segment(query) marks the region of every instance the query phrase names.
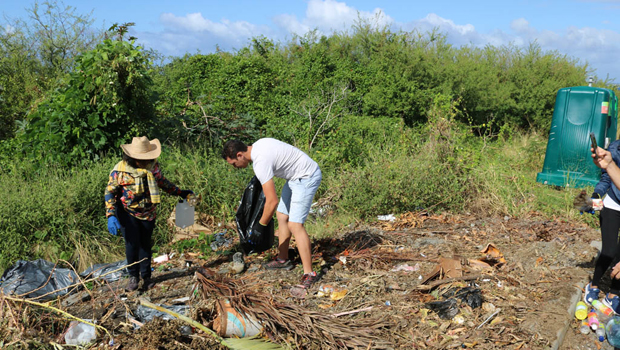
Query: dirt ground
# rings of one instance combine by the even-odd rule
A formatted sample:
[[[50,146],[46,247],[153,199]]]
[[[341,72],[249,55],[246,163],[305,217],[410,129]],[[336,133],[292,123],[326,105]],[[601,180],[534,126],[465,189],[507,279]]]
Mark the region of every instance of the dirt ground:
[[[169,262],[154,264],[156,287],[148,291],[123,292],[124,280],[112,283],[99,283],[89,292],[83,291],[64,300],[65,310],[78,317],[98,320],[114,337],[113,349],[217,349],[219,344],[208,335],[180,320],[169,321],[158,318],[138,317],[139,297],[159,305],[186,305],[186,315],[211,328],[217,312],[215,294],[204,293],[196,271],[200,266],[217,276],[218,281],[253,282],[243,293],[269,297],[272,305],[291,305],[290,310],[308,310],[314,316],[298,315],[319,319],[326,325],[319,337],[300,329],[288,329],[275,320],[265,337],[300,349],[323,349],[355,347],[354,337],[338,338],[331,344],[324,343],[325,336],[342,331],[368,335],[371,340],[360,348],[405,349],[452,349],[461,348],[484,349],[613,349],[607,342],[599,343],[594,334],[582,335],[578,329],[578,323],[569,312],[577,293],[588,280],[592,271],[600,232],[584,225],[557,220],[546,220],[535,215],[526,220],[447,215],[430,216],[422,212],[402,215],[394,221],[380,221],[375,224],[352,227],[332,238],[313,240],[313,264],[322,277],[303,299],[291,296],[291,287],[297,285],[302,272],[300,261],[292,271],[266,270],[260,266],[273,257],[277,249],[245,257],[245,270],[237,275],[231,269],[233,248],[206,261],[191,255],[175,255]],[[107,344],[108,339],[100,333],[94,347]],[[328,327],[331,319],[335,320],[333,328]]]

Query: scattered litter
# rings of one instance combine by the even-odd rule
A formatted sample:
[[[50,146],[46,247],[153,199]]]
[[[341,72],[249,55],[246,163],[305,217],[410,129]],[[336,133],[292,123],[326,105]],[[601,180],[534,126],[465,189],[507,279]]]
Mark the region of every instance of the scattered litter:
[[[136,317],[142,322],[146,322],[151,321],[154,317],[158,317],[164,320],[171,320],[176,318],[164,312],[162,312],[154,309],[139,305],[135,312]],[[157,305],[180,314],[185,315],[189,309],[189,306],[185,305],[175,305],[171,306],[167,305],[157,304]]]
[[[95,327],[89,324],[81,322],[75,321],[71,321],[69,325],[68,329],[65,334],[65,340],[66,344],[71,345],[87,345],[97,338],[96,337]],[[89,319],[83,320],[87,322],[93,322]]]
[[[116,262],[112,263],[107,263],[97,264],[90,267],[80,274],[83,279],[96,278],[100,277],[108,282],[113,282],[119,280],[124,277],[128,275],[127,268],[122,268],[128,264],[126,260]]]
[[[0,290],[7,295],[23,295],[28,298],[43,297],[39,300],[50,300],[67,294],[73,291],[68,289],[78,281],[78,276],[73,270],[66,268],[59,268],[54,263],[41,259],[30,262],[30,261],[19,260],[11,267],[6,270],[0,280]]]
[[[157,263],[161,263],[164,262],[169,261],[169,257],[168,254],[163,254],[153,259],[153,262]]]
[[[336,301],[340,300],[344,298],[348,292],[348,290],[344,289],[340,289],[342,290],[335,290],[335,291],[331,293],[330,298],[331,300]]]
[[[420,267],[419,264],[414,265],[416,266],[411,266],[407,264],[400,264],[396,266],[390,271],[398,272],[396,271],[419,271]]]
[[[217,304],[217,310],[218,314],[213,321],[213,328],[221,337],[237,337],[241,338],[248,337],[252,337],[257,335],[261,332],[263,327],[257,320],[239,312],[232,307],[228,301],[219,301]]]
[[[428,308],[438,314],[440,318],[448,320],[451,319],[459,313],[458,302],[455,298],[450,298],[442,301],[435,301],[427,303]]]
[[[343,263],[344,266],[345,264],[346,266],[347,260],[346,256],[341,256],[337,259]]]
[[[224,250],[229,248],[232,246],[233,240],[230,238],[227,239],[226,236],[227,230],[223,230],[225,231],[214,234],[214,236],[215,240],[210,244],[210,246],[213,251]]]
[[[381,215],[377,216],[377,219],[380,221],[386,221],[393,222],[397,219],[396,218],[393,214],[390,214],[386,215]]]
[[[390,301],[386,301],[385,304],[387,306],[391,306],[391,302]]]

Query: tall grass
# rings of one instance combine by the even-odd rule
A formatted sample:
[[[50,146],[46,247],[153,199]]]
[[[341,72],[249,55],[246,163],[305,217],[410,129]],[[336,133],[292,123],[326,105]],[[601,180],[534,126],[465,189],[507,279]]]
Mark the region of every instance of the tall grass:
[[[596,218],[588,215],[581,216],[572,209],[572,200],[579,190],[573,189],[558,189],[535,182],[536,175],[542,168],[547,137],[535,133],[510,135],[498,138],[474,136],[471,129],[455,122],[448,117],[432,119],[427,126],[415,128],[391,125],[355,144],[358,160],[338,164],[338,158],[327,150],[328,144],[309,152],[325,170],[323,182],[315,199],[331,209],[329,217],[309,221],[309,232],[316,237],[325,237],[340,231],[350,223],[362,220],[372,220],[378,215],[424,209],[434,211],[469,212],[484,216],[509,216],[526,219],[532,212],[543,217],[579,220],[593,224]],[[111,169],[119,159],[108,157],[85,168],[62,169],[52,166],[36,167],[26,160],[15,159],[11,168],[0,172],[0,252],[0,268],[5,268],[18,259],[44,258],[50,260],[64,259],[74,263],[81,269],[93,263],[120,260],[124,252],[122,238],[108,235],[104,213],[103,192]],[[230,166],[216,154],[199,147],[192,149],[165,145],[160,160],[164,175],[183,189],[190,189],[203,197],[196,210],[211,215],[219,222],[231,222],[243,190],[253,174],[251,168],[240,170]],[[170,243],[173,232],[166,222],[179,198],[164,195],[159,209],[155,238],[156,250]],[[283,182],[277,181],[277,190],[281,188]]]

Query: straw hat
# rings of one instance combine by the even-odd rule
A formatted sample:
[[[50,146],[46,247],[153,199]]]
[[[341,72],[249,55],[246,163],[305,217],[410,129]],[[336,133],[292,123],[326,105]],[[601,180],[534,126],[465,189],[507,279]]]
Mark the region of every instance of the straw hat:
[[[158,139],[154,139],[151,141],[145,136],[140,137],[134,137],[131,144],[126,144],[120,145],[126,155],[134,159],[141,160],[149,160],[158,158],[161,153],[161,147],[160,143]]]

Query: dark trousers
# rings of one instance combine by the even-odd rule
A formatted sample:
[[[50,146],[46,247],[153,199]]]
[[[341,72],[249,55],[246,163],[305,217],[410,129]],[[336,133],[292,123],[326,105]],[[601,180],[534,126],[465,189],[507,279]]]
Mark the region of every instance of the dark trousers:
[[[120,223],[125,229],[125,251],[127,263],[129,265],[146,258],[146,259],[138,264],[132,265],[127,268],[130,276],[135,277],[141,277],[144,279],[151,277],[151,260],[152,252],[151,239],[155,224],[155,220],[150,221],[138,219],[130,215],[123,209],[118,208],[117,215]]]
[[[592,282],[593,285],[598,286],[603,276],[609,267],[613,267],[620,260],[619,251],[619,244],[618,240],[620,227],[620,212],[613,209],[603,208],[600,214],[600,221],[602,244],[602,248],[597,260],[594,271]],[[618,295],[620,292],[620,280],[616,279],[612,279],[610,289],[610,293]]]

